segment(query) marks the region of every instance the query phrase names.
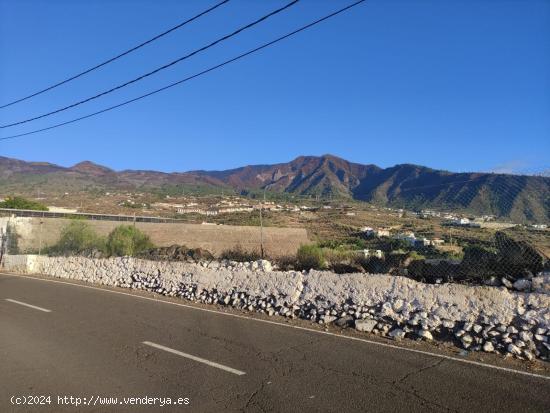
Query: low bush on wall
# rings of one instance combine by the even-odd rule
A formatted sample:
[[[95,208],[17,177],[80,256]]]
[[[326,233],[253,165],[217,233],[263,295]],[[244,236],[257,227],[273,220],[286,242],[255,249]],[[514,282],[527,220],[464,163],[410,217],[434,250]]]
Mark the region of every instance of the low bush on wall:
[[[110,255],[117,256],[133,256],[155,247],[147,235],[134,226],[128,225],[120,225],[114,229],[108,236],[106,245],[107,247],[107,251]]]
[[[318,270],[325,269],[327,266],[327,262],[324,254],[323,249],[316,245],[302,245],[298,250],[296,257],[296,269],[301,270],[317,269]]]
[[[104,237],[100,237],[86,221],[78,219],[72,221],[62,229],[60,238],[58,242],[52,246],[46,249],[46,253],[53,255],[67,255],[80,254],[87,251],[96,250],[103,252],[106,252],[106,241]]]
[[[83,255],[95,257],[120,256],[134,256],[154,248],[154,244],[150,240],[149,236],[133,226],[127,225],[122,225],[115,227],[107,237],[103,237],[97,234],[91,226],[84,219],[75,219],[62,229],[60,238],[56,244],[45,249],[45,252],[50,255]]]

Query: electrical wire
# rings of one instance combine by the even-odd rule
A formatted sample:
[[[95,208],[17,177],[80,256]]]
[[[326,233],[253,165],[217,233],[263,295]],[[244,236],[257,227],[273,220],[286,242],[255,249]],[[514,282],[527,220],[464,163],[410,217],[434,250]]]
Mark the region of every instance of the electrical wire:
[[[170,67],[216,45],[231,38],[244,31],[256,25],[281,12],[296,4],[299,0],[294,0],[284,6],[271,12],[252,22],[236,30],[231,33],[220,38],[188,54],[170,62],[156,69],[131,80],[114,87],[110,89],[74,103],[58,109],[37,116],[13,123],[0,126],[0,129],[11,127],[29,122],[53,115],[96,99],[144,79]]]
[[[291,37],[314,26],[346,11],[366,1],[367,0],[359,0],[330,14],[316,20],[289,33],[239,55],[195,74],[152,91],[137,97],[92,113],[67,121],[63,122],[47,127],[28,132],[0,138],[0,141],[3,140],[13,139],[38,133],[53,129],[80,121],[115,109],[140,100],[194,79],[232,63]]]
[[[224,0],[192,17],[165,31],[144,42],[141,43],[103,62],[81,72],[68,78],[29,95],[0,106],[0,109],[5,108],[24,101],[44,93],[60,86],[87,74],[121,58],[151,43],[188,24],[213,11],[219,7],[229,2],[231,0]]]

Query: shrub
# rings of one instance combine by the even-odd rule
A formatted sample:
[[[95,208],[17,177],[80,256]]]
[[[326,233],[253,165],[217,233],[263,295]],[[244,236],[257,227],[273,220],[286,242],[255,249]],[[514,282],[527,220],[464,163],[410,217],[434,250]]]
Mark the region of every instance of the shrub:
[[[464,254],[463,263],[471,266],[475,266],[480,267],[489,266],[493,263],[496,258],[496,253],[494,249],[485,247],[481,245],[476,244],[467,245],[464,249]]]
[[[220,258],[239,262],[245,262],[256,261],[261,259],[261,254],[257,251],[250,251],[244,250],[240,244],[236,246],[225,250],[220,254]]]
[[[413,251],[409,253],[408,256],[411,260],[425,260],[426,258],[425,256],[421,254],[416,251]]]
[[[150,240],[149,236],[145,234],[134,226],[128,225],[119,225],[108,235],[107,242],[107,250],[111,255],[120,256],[133,256],[154,247],[153,243]]]
[[[326,268],[326,263],[322,249],[316,245],[303,245],[297,250],[296,261],[296,265],[298,270],[303,270],[316,269],[318,270]]]
[[[105,251],[105,240],[101,237],[98,236],[88,223],[82,220],[74,220],[62,229],[59,241],[51,247],[46,249],[47,252],[53,254],[78,254],[82,252],[96,249],[98,250]]]
[[[280,256],[274,259],[274,262],[281,271],[288,271],[295,270],[297,266],[296,257],[297,256],[289,255],[283,255],[285,256]]]
[[[356,263],[362,267],[366,271],[364,272],[375,274],[388,272],[389,269],[385,262],[385,260],[377,257],[361,257],[356,259]]]
[[[353,262],[358,255],[356,251],[339,249],[331,249],[323,248],[322,251],[323,257],[329,267],[338,264]]]
[[[10,197],[6,198],[3,202],[0,202],[0,208],[17,209],[35,210],[44,211],[48,211],[48,208],[44,204],[26,199],[21,197]]]
[[[409,251],[413,248],[412,247],[407,241],[400,239],[392,239],[388,242],[388,246],[390,251]]]
[[[343,250],[361,250],[367,248],[368,246],[366,241],[362,239],[355,237],[350,237],[340,240],[336,240],[332,239],[319,241],[317,245],[322,248],[334,249]]]

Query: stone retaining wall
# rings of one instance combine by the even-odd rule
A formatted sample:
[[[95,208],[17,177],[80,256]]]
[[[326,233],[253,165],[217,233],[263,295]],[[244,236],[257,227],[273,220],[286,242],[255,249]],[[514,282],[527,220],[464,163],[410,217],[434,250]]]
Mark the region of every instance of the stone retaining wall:
[[[464,349],[512,354],[519,358],[548,360],[550,353],[550,295],[543,292],[523,292],[511,291],[503,287],[469,286],[454,284],[423,284],[407,278],[387,275],[350,274],[342,275],[326,272],[272,271],[270,262],[237,263],[225,261],[194,264],[178,262],[160,262],[129,258],[92,259],[77,257],[7,256],[4,264],[6,270],[31,273],[39,273],[61,278],[81,280],[100,284],[153,291],[161,294],[214,304],[230,305],[242,309],[289,317],[298,317],[325,324],[334,323],[342,328],[349,327],[397,339],[406,338],[450,341]]]

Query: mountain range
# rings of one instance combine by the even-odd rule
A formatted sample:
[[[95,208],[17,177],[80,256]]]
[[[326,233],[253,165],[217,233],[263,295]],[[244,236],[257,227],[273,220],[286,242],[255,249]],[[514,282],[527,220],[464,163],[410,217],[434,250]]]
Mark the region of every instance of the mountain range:
[[[403,207],[410,209],[431,208],[443,210],[467,211],[478,214],[488,214],[511,219],[520,222],[546,222],[550,220],[550,177],[485,173],[457,173],[409,164],[401,164],[387,168],[350,162],[332,155],[318,156],[301,156],[289,162],[270,165],[251,165],[229,170],[215,171],[194,171],[170,173],[142,170],[128,170],[118,171],[87,161],[81,162],[71,167],[65,167],[45,162],[29,162],[0,156],[0,193],[5,196],[11,193],[40,192],[45,193],[69,190],[106,190],[129,189],[144,191],[152,191],[160,188],[183,187],[191,185],[215,188],[228,188],[241,192],[265,189],[269,191],[294,195],[355,199],[386,206]]]

